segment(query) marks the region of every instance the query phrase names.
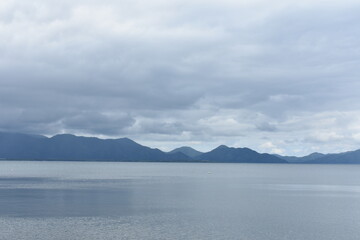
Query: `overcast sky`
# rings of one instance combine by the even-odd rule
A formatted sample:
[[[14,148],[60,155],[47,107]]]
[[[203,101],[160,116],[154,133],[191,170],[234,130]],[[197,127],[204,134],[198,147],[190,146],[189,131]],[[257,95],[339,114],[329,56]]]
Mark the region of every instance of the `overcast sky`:
[[[337,152],[360,149],[360,2],[348,0],[221,0],[61,0],[0,0],[0,131],[8,131],[52,135],[64,133],[105,138],[128,137],[142,144],[166,150],[185,145],[206,151],[223,144],[235,147],[249,147],[257,151],[299,156],[314,152]]]

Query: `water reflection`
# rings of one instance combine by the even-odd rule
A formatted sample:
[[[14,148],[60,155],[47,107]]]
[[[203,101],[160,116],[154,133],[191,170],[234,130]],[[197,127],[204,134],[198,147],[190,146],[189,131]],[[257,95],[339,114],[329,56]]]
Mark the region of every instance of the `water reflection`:
[[[111,163],[28,163],[24,164],[12,163],[2,163],[0,170],[0,239],[17,239],[44,240],[54,235],[59,239],[119,239],[119,235],[127,239],[236,239],[269,240],[338,239],[357,240],[360,233],[359,225],[360,213],[360,185],[359,166],[318,166],[243,164],[193,164]],[[8,169],[15,169],[10,175]]]
[[[46,188],[9,188],[9,182],[19,182],[19,179],[6,179],[7,188],[0,188],[0,215],[23,217],[50,217],[73,216],[101,216],[124,215],[134,214],[132,203],[132,192],[131,188],[113,190],[109,189],[95,188],[91,189],[87,188],[67,189],[49,189],[47,185]],[[45,179],[25,179],[33,183],[45,182]],[[67,182],[66,185],[71,186],[71,182]],[[0,181],[2,186],[4,181]],[[142,212],[142,209],[137,210]]]

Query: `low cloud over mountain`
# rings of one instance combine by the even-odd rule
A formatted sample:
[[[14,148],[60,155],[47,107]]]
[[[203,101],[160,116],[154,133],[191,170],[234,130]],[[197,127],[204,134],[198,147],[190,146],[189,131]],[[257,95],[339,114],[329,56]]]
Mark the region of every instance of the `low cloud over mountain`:
[[[66,0],[55,3],[43,0],[1,0],[0,8],[0,130],[31,133],[50,136],[60,133],[73,133],[78,135],[111,138],[129,137],[143,144],[169,151],[177,146],[190,145],[206,152],[221,144],[241,147],[245,146],[260,151],[300,156],[314,152],[340,152],[358,148],[360,141],[359,49],[360,5],[358,1],[296,1],[290,0],[258,1],[228,0],[224,1],[152,0],[147,1],[115,0],[104,1]]]

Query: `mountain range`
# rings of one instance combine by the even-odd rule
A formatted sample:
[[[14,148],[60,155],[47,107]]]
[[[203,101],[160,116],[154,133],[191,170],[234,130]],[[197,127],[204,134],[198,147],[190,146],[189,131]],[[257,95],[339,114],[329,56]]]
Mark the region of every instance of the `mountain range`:
[[[202,154],[204,153],[199,151],[198,151],[192,148],[187,146],[182,146],[184,147],[177,148],[169,152],[170,153],[176,153],[180,152],[192,158],[195,158],[201,155]]]
[[[284,156],[264,153],[260,153],[248,148],[235,148],[222,145],[208,152],[203,153],[190,147],[181,147],[168,152],[164,152],[155,148],[150,148],[139,144],[132,140],[127,138],[111,139],[101,139],[93,137],[82,137],[69,134],[60,134],[49,138],[41,135],[34,135],[18,133],[0,132],[0,159],[13,160],[44,160],[53,161],[57,160],[68,161],[128,161],[132,162],[136,161],[147,162],[208,162],[231,163],[294,163],[321,164],[325,163],[340,164],[360,164],[360,150],[334,154],[313,153],[304,157]]]
[[[204,153],[194,158],[203,161],[215,162],[238,163],[276,163],[287,163],[287,161],[278,157],[268,154],[261,154],[255,151],[248,148],[235,148],[229,147],[222,145],[209,152]]]
[[[291,156],[283,156],[276,154],[272,154],[275,156],[285,160],[290,163],[299,163],[315,161],[315,160],[323,157],[327,155],[326,154],[318,153],[317,151],[306,156],[301,157]]]
[[[351,151],[340,153],[326,154],[318,153],[316,152],[306,156],[301,157],[289,156],[285,156],[275,155],[275,156],[287,161],[287,162],[292,163],[296,163],[317,164],[360,164],[360,148],[359,150]]]
[[[165,153],[158,149],[153,149],[139,144],[127,138],[113,139],[107,139],[105,140],[92,137],[80,137],[68,134],[63,134],[48,138],[44,136],[13,133],[0,133],[0,158],[7,159],[51,160],[61,160],[109,161],[153,161],[157,162],[174,161],[193,161],[188,156],[180,152],[174,153]]]

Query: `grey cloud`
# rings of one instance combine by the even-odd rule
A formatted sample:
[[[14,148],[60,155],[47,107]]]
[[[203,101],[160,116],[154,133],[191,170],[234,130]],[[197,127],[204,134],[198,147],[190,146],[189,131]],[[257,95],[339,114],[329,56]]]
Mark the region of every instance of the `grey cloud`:
[[[185,130],[183,124],[179,123],[180,122],[166,121],[160,120],[156,121],[152,120],[147,120],[143,119],[136,123],[138,124],[137,125],[133,127],[137,130],[134,131],[141,133],[139,134],[145,133],[150,134],[171,135],[176,135],[180,134]]]
[[[258,130],[263,131],[267,131],[272,132],[277,130],[276,126],[267,122],[264,122],[257,124],[256,127]]]
[[[64,131],[69,132],[83,132],[93,134],[99,134],[112,136],[116,136],[124,133],[125,129],[132,126],[135,121],[132,117],[127,114],[107,114],[96,112],[81,112],[76,115],[66,118],[60,120]]]
[[[327,125],[340,135],[358,134],[360,130],[355,127],[358,118],[359,100],[359,16],[360,5],[355,1],[342,2],[334,1],[326,5],[312,1],[234,1],[175,1],[167,2],[159,0],[143,1],[104,1],[66,0],[56,4],[47,0],[36,0],[29,2],[4,0],[0,5],[0,129],[49,134],[66,131],[82,134],[109,136],[127,136],[155,144],[166,145],[167,141],[199,142],[204,146],[212,146],[220,141],[232,145],[245,143],[256,149],[264,146],[263,137],[276,139],[273,144],[289,153],[300,144],[297,140],[288,146],[284,142],[291,142],[294,134],[305,140],[299,148],[300,153],[311,151],[311,146],[303,143],[312,141],[311,132],[323,132],[323,126],[316,124],[329,118],[326,113],[331,113],[338,120]],[[342,149],[356,147],[355,137],[347,140]],[[351,112],[352,118],[341,118],[341,112]],[[322,142],[331,148],[330,139],[324,137]]]

